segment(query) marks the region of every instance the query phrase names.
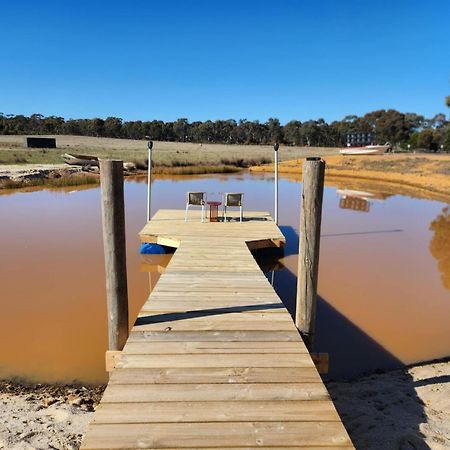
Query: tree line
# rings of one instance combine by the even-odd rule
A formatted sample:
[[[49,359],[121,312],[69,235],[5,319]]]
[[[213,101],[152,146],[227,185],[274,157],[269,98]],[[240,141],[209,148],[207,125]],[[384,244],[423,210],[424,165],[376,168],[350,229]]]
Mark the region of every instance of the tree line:
[[[423,149],[436,150],[442,148],[450,151],[450,123],[442,112],[429,119],[414,113],[403,113],[393,109],[369,112],[363,116],[349,115],[340,120],[329,123],[322,119],[304,121],[292,120],[283,126],[277,118],[271,118],[264,122],[245,120],[188,121],[185,117],[172,122],[165,122],[160,120],[144,121],[125,121],[117,117],[85,119],[66,119],[56,116],[44,116],[40,114],[34,114],[28,117],[23,115],[5,115],[0,112],[0,134],[7,135],[29,134],[38,135],[73,135],[116,138],[139,139],[150,136],[152,140],[203,143],[248,144],[271,144],[278,142],[286,145],[309,146],[329,146],[333,147],[346,146],[346,135],[350,133],[373,133],[375,143],[383,143],[387,142],[405,149]],[[450,96],[445,101],[450,107]]]

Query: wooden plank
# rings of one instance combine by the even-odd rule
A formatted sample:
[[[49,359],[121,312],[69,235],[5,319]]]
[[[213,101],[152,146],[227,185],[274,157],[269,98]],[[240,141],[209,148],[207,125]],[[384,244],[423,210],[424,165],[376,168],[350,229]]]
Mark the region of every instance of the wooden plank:
[[[206,420],[210,422],[243,421],[272,421],[276,422],[293,421],[340,421],[339,417],[331,402],[320,400],[296,401],[230,401],[225,404],[221,401],[199,402],[161,402],[139,403],[103,403],[98,406],[93,423],[142,423],[201,422]],[[271,415],[267,414],[267,410],[271,410]]]
[[[336,446],[352,444],[339,422],[302,422],[234,422],[216,423],[205,422],[168,424],[164,423],[152,424],[94,424],[90,426],[84,445],[85,449],[156,448],[165,448],[169,447],[184,448],[189,447],[224,448],[232,446],[253,446],[258,447],[283,446],[300,448],[323,445]]]
[[[282,303],[257,303],[253,305],[236,305],[236,300],[234,304],[230,301],[216,302],[214,305],[209,302],[196,302],[195,306],[192,303],[176,301],[168,302],[159,301],[157,302],[148,302],[143,305],[140,314],[183,313],[212,314],[223,314],[231,312],[245,312],[250,313],[254,312],[259,313],[263,312],[270,313],[287,314]]]
[[[239,447],[233,446],[231,447],[227,446],[225,450],[257,450],[263,448],[270,448],[270,450],[283,450],[287,449],[300,448],[303,450],[336,450],[337,448],[342,449],[354,449],[353,445],[340,445],[339,447],[333,446],[306,446],[302,447],[294,446],[295,447],[287,446],[280,447],[276,446],[272,446],[268,447],[264,446],[263,447],[259,446],[254,447],[254,446]],[[184,450],[204,450],[212,448],[210,447],[197,447],[193,448],[183,447]],[[140,448],[146,448],[152,450],[158,450],[154,447],[137,447]],[[177,450],[173,447],[164,447],[165,450]],[[135,448],[129,448],[126,450],[135,450]]]
[[[175,331],[171,330],[163,331],[142,331],[139,327],[135,327],[130,334],[127,342],[134,342],[146,340],[150,340],[154,342],[179,342],[190,341],[194,342],[201,341],[203,342],[212,341],[216,342],[221,341],[235,342],[244,341],[262,341],[264,342],[277,341],[281,342],[286,341],[294,341],[299,343],[299,345],[303,345],[299,338],[297,330],[264,330],[258,331],[242,330],[190,331]]]
[[[264,342],[257,341],[255,342],[248,341],[240,342],[164,342],[140,341],[142,342],[129,342],[125,345],[124,350],[128,355],[137,354],[218,354],[230,353],[237,354],[269,354],[286,353],[295,354],[299,353],[306,354],[308,353],[306,348],[298,345],[298,342],[281,342],[277,341],[273,342],[268,341]]]
[[[238,368],[235,367],[231,368],[208,368],[208,370],[201,368],[139,368],[127,369],[121,368],[117,369],[111,373],[109,384],[124,384],[128,385],[139,384],[202,384],[207,383],[211,384],[234,383],[287,383],[310,382],[321,382],[321,378],[314,367],[298,368],[286,368],[274,367],[262,368],[252,367]]]
[[[185,312],[162,314],[149,314],[145,311],[138,312],[138,317],[147,319],[147,323],[173,322],[180,321],[189,321],[191,323],[202,322],[206,320],[210,323],[228,321],[259,322],[272,321],[270,322],[277,321],[286,322],[294,326],[291,316],[284,311],[284,314],[279,314],[273,315],[272,313],[265,311],[239,311],[235,312],[225,308],[217,311],[211,310],[193,310]]]
[[[121,368],[138,368],[195,367],[211,368],[212,367],[313,367],[314,365],[308,353],[297,353],[293,354],[277,353],[252,354],[246,353],[227,353],[182,354],[160,354],[156,357],[152,354],[135,354],[123,353],[120,358],[116,363],[116,367]]]
[[[122,354],[122,351],[115,351],[109,350],[105,352],[105,368],[107,372],[109,372],[113,371],[116,367],[117,363],[120,358]]]
[[[281,400],[325,400],[330,399],[326,389],[322,382],[312,383],[265,383],[251,384],[243,383],[215,384],[137,384],[131,386],[115,384],[108,385],[102,399],[102,403],[135,402],[143,402],[162,401],[166,402],[177,401],[229,401],[244,400],[248,401]]]
[[[144,323],[135,325],[133,330],[138,331],[165,331],[169,332],[178,331],[228,331],[246,330],[253,331],[291,331],[293,324],[287,321],[280,321],[270,320],[270,316],[267,320],[240,320],[233,321],[229,319],[223,319],[219,318],[214,321],[209,321],[205,318],[197,319],[189,319],[189,321],[179,321],[155,323]]]

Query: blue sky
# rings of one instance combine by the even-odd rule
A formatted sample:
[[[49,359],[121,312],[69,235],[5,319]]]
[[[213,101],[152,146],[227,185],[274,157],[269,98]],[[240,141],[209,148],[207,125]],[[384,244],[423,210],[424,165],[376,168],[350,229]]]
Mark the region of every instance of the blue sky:
[[[30,114],[59,115],[67,118],[116,116],[128,120],[174,120],[180,117],[196,120],[239,118],[264,121],[277,116],[282,122],[322,118],[329,121],[382,108],[390,108],[432,116],[438,112],[447,112],[443,98],[450,93],[450,1],[385,0],[263,1],[123,1],[25,0],[2,2],[0,14],[0,35],[2,51],[0,66],[0,112],[7,114]]]

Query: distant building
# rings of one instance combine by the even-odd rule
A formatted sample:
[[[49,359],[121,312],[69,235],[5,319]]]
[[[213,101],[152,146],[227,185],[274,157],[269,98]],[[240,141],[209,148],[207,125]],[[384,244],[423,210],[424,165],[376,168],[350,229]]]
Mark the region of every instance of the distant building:
[[[56,148],[56,139],[54,138],[38,137],[26,137],[24,142],[24,146],[27,148]]]
[[[374,140],[374,134],[370,132],[371,133],[350,133],[346,135],[346,142],[347,146],[352,147],[357,147],[361,146],[372,145]]]

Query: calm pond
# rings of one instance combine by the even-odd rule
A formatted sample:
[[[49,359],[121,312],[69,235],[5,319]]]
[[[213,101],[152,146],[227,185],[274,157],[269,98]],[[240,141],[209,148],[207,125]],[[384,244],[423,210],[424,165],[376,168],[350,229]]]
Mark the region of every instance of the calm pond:
[[[450,214],[446,203],[397,195],[391,189],[347,186],[340,183],[339,189],[330,185],[325,188],[321,246],[316,351],[330,353],[330,377],[342,377],[448,356],[450,352]],[[66,382],[103,383],[107,379],[104,369],[104,354],[107,344],[106,309],[99,187],[83,187],[62,191],[6,192],[0,195],[0,278],[1,294],[0,339],[2,343],[0,378],[19,377],[41,382]],[[273,210],[273,177],[245,173],[238,175],[156,179],[153,185],[153,211],[162,208],[184,208],[185,191],[206,190],[209,199],[220,199],[223,192],[245,192],[245,207],[249,210]],[[130,180],[125,185],[129,298],[131,323],[147,296],[156,274],[149,275],[139,249],[138,233],[144,224],[146,212],[146,181]],[[282,268],[273,273],[274,287],[292,314],[295,302],[298,238],[300,182],[282,177],[280,181],[280,225],[287,239],[285,254],[280,260]]]

